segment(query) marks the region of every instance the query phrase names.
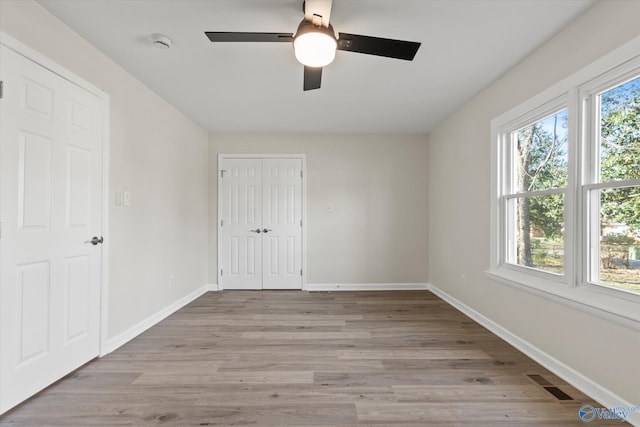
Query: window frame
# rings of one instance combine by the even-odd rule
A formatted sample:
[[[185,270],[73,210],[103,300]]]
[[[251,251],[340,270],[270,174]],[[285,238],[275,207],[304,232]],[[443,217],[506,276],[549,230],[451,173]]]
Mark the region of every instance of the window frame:
[[[568,105],[568,96],[563,95],[544,104],[523,115],[499,127],[500,141],[504,155],[502,161],[503,175],[502,190],[500,205],[502,222],[501,227],[504,238],[501,241],[501,262],[503,267],[515,271],[535,275],[543,279],[552,280],[568,286],[567,278],[573,273],[573,258],[572,250],[573,246],[567,242],[573,242],[573,219],[571,213],[573,209],[573,198],[569,190],[573,180],[570,160],[574,150],[572,135],[572,119]],[[513,257],[516,250],[515,238],[512,234],[515,227],[513,223],[515,219],[513,214],[508,213],[512,208],[509,201],[520,198],[551,195],[561,193],[564,197],[564,213],[563,218],[565,226],[564,241],[564,260],[563,273],[559,274],[520,265],[509,260]],[[566,187],[520,192],[514,190],[517,180],[515,163],[517,159],[512,139],[515,132],[563,110],[567,110],[568,122],[568,128],[567,155],[568,159],[567,182]]]
[[[582,226],[581,234],[584,240],[579,247],[582,251],[581,260],[583,267],[580,271],[579,285],[588,288],[594,291],[625,298],[624,294],[640,299],[640,294],[598,283],[591,280],[595,275],[599,275],[600,253],[600,238],[599,226],[600,212],[599,203],[592,202],[589,194],[595,190],[617,189],[633,186],[640,186],[640,179],[601,181],[600,160],[600,145],[601,105],[598,98],[602,93],[635,79],[640,78],[640,58],[618,66],[606,73],[580,86],[579,91],[580,106],[583,128],[581,145],[582,149],[580,162],[581,170],[580,190],[581,208],[585,216]]]
[[[600,316],[640,331],[640,294],[590,282],[590,268],[599,268],[599,252],[595,255],[598,259],[595,265],[592,253],[594,239],[599,243],[599,228],[597,238],[593,239],[594,204],[588,205],[588,193],[595,189],[620,187],[621,181],[602,183],[595,181],[595,171],[599,166],[600,144],[598,139],[600,122],[597,99],[598,94],[640,76],[640,36],[528,100],[497,117],[491,121],[491,223],[490,268],[484,273],[490,279]],[[507,200],[517,194],[509,191],[511,182],[509,162],[512,157],[510,143],[511,133],[566,108],[568,117],[568,141],[567,150],[568,168],[567,185],[563,190],[565,199],[564,210],[565,231],[564,238],[565,265],[563,275],[553,273],[507,262],[508,243]],[[640,180],[624,181],[625,184],[640,185]],[[550,190],[527,192],[544,195]],[[597,221],[601,214],[598,208]]]

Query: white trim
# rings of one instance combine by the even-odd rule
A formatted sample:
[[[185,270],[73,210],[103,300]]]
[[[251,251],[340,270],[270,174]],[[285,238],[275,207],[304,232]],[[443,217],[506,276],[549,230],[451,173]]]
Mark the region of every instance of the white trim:
[[[524,192],[522,192],[507,194],[504,196],[506,200],[512,199],[528,197],[535,197],[561,194],[565,195],[567,187],[562,187],[560,188],[554,188],[543,190],[539,190]]]
[[[207,287],[207,291],[211,292],[215,292],[222,291],[222,288],[216,283],[211,283],[206,285]]]
[[[428,290],[428,283],[375,283],[371,284],[361,283],[345,283],[343,284],[308,284],[304,290],[311,292],[332,291],[378,291],[401,290]]]
[[[427,284],[430,291],[461,312],[537,362],[598,402],[608,408],[617,407],[629,407],[638,405],[627,401],[608,389],[604,387],[525,340],[514,334],[505,328],[432,284]],[[635,425],[640,425],[640,413],[628,413],[627,421]]]
[[[100,303],[100,323],[99,330],[100,336],[98,354],[102,356],[106,354],[108,329],[109,259],[110,242],[109,227],[109,211],[110,145],[110,95],[47,57],[4,32],[0,30],[0,44],[4,45],[22,56],[96,96],[100,101],[100,107],[102,111],[103,125],[102,134],[102,192],[102,235],[104,239],[101,250],[101,266]]]
[[[224,281],[220,273],[221,269],[222,243],[222,228],[220,223],[222,216],[222,205],[221,201],[222,193],[222,181],[220,178],[221,164],[223,160],[230,159],[301,159],[302,183],[301,182],[302,199],[302,211],[301,258],[302,277],[301,280],[301,290],[307,290],[307,185],[307,173],[306,154],[227,154],[219,153],[216,172],[216,177],[218,186],[217,201],[217,273],[217,290],[223,290],[223,285]]]
[[[630,179],[628,180],[615,180],[604,182],[589,184],[584,184],[582,187],[584,191],[596,190],[609,189],[615,189],[633,187],[640,186],[640,179]]]
[[[108,94],[104,93],[103,104],[103,155],[102,159],[103,177],[103,198],[102,231],[103,241],[101,250],[102,260],[101,266],[102,270],[101,300],[100,313],[100,332],[99,355],[101,357],[106,354],[107,349],[108,329],[109,321],[108,312],[109,298],[110,232],[110,171],[110,98]]]
[[[217,215],[216,219],[217,225],[217,245],[216,268],[216,278],[218,286],[221,290],[223,285],[221,270],[221,254],[223,249],[222,246],[222,232],[221,219],[223,216],[221,200],[223,192],[223,183],[220,174],[222,169],[221,165],[223,160],[222,156],[218,154],[216,169],[217,194],[217,198],[216,202],[217,206]]]
[[[301,247],[302,252],[301,257],[302,279],[301,289],[306,291],[307,285],[307,222],[307,171],[306,156],[304,153],[301,158],[302,160],[302,184],[301,182],[302,190],[302,224]]]
[[[209,291],[209,285],[204,285],[193,291],[187,295],[172,303],[168,306],[138,323],[130,328],[114,337],[109,339],[107,343],[107,354],[117,349],[155,325],[177,311]]]

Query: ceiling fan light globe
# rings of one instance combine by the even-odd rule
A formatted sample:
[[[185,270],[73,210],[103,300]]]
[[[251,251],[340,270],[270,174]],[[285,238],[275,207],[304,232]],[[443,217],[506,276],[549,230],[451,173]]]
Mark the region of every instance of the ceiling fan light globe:
[[[335,38],[323,32],[306,32],[295,37],[294,42],[294,48],[296,59],[305,66],[314,67],[323,67],[331,63],[335,57],[337,46],[337,42]]]

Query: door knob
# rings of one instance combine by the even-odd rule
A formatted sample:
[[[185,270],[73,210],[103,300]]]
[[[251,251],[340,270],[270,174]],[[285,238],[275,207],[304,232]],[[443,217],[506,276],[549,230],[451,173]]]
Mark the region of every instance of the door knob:
[[[257,233],[261,233],[261,230],[260,229],[256,229],[254,230],[248,230],[251,232]]]
[[[262,232],[267,233],[273,230],[269,229],[266,229],[266,228],[262,230]]]
[[[104,240],[102,236],[99,237],[95,236],[92,239],[84,242],[85,244],[90,243],[95,246],[96,245],[103,243]]]

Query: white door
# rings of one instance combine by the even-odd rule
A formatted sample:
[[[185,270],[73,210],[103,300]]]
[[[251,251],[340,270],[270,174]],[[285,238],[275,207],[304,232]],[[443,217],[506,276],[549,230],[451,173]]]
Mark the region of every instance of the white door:
[[[219,198],[220,208],[220,280],[223,289],[302,289],[302,160],[298,158],[253,158],[233,159],[227,158],[220,161],[221,194]]]
[[[227,159],[221,172],[222,183],[221,206],[221,238],[222,242],[221,263],[221,278],[225,289],[262,289],[262,283],[262,179],[262,161],[258,159]]]
[[[302,192],[301,159],[264,159],[262,163],[263,175],[263,192],[262,215],[263,221],[262,248],[263,254],[263,289],[301,289],[302,283]]]
[[[101,245],[84,244],[93,236],[101,236],[102,216],[102,173],[101,102],[98,97],[4,46],[0,46],[1,67],[0,78],[3,82],[4,93],[0,103],[0,219],[2,226],[0,244],[0,414],[98,355],[99,339],[101,261]]]

